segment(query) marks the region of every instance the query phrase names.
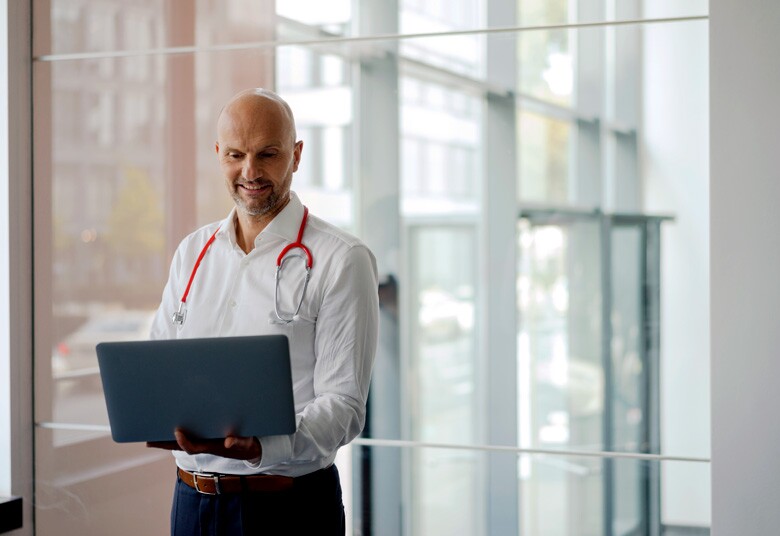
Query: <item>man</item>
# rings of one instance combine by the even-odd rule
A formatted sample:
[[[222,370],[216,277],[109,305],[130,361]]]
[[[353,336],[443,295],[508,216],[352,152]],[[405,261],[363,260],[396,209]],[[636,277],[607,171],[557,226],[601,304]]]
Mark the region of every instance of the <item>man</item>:
[[[212,534],[344,534],[345,524],[338,472],[333,464],[337,449],[352,440],[363,428],[368,387],[377,343],[378,319],[378,291],[376,265],[373,255],[359,240],[307,212],[290,186],[301,159],[303,141],[297,141],[292,110],[277,94],[260,88],[241,92],[228,102],[218,118],[216,152],[225,182],[236,205],[226,219],[201,228],[184,239],[175,253],[166,287],[152,329],[153,339],[279,334],[289,337],[297,427],[292,436],[228,437],[223,440],[201,440],[176,429],[176,442],[149,443],[150,447],[172,449],[179,469],[171,517],[173,535]],[[284,257],[302,256],[285,260],[277,294],[275,274],[278,253],[297,239],[312,253],[310,277],[306,284],[305,253],[296,248]],[[202,252],[207,250],[186,295],[186,313],[172,319],[180,304],[195,264]],[[193,396],[219,396],[219,393],[193,393]]]

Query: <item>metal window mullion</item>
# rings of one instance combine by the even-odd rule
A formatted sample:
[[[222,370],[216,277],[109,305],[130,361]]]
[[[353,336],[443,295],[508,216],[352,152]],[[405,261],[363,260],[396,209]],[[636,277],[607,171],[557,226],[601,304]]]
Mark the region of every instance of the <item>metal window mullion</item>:
[[[660,453],[660,307],[661,291],[660,287],[661,255],[661,225],[664,220],[657,219],[646,222],[643,229],[645,260],[644,266],[645,274],[645,309],[648,321],[646,325],[644,363],[647,368],[646,381],[647,389],[646,406],[647,414],[644,419],[647,427],[648,453]],[[649,535],[654,536],[661,535],[661,463],[649,463],[647,474],[647,512]]]
[[[640,447],[640,452],[648,452],[650,444],[649,439],[652,432],[653,422],[657,414],[651,410],[651,402],[653,394],[652,370],[654,366],[649,357],[649,352],[652,347],[650,331],[653,325],[656,310],[651,301],[652,283],[649,278],[649,274],[654,270],[650,265],[652,257],[648,240],[648,228],[650,223],[636,226],[640,236],[640,290],[640,342],[639,349],[642,366],[642,373],[640,387],[640,396],[642,412],[642,423]],[[649,530],[653,520],[653,509],[650,503],[653,484],[652,478],[653,472],[652,464],[641,464],[639,473],[644,478],[638,483],[640,487],[639,494],[640,527],[643,531],[651,536],[661,536]]]
[[[485,364],[483,388],[485,427],[484,434],[488,443],[496,445],[518,445],[517,410],[518,404],[517,381],[517,311],[515,294],[517,263],[515,172],[514,160],[516,103],[512,98],[489,95],[486,102],[484,161],[485,179],[483,209],[483,233],[480,272],[481,287],[485,289],[481,327],[481,361]],[[519,529],[519,493],[517,455],[494,455],[488,457],[486,488],[488,535],[518,534]]]
[[[409,329],[403,323],[412,307],[409,292],[410,277],[407,248],[411,241],[408,236],[403,236],[400,212],[400,181],[399,74],[396,54],[368,54],[357,57],[341,53],[345,48],[337,46],[326,52],[335,54],[352,64],[354,122],[352,126],[351,152],[355,179],[352,183],[355,201],[354,206],[356,226],[361,237],[375,254],[381,283],[394,276],[397,287],[397,313],[386,307],[381,308],[380,335],[374,367],[367,419],[372,437],[389,438],[403,438],[410,428],[408,398],[402,390],[409,380]],[[405,476],[411,474],[409,453],[390,449],[378,449],[368,446],[356,446],[362,469],[354,472],[360,479],[353,479],[354,490],[361,499],[353,504],[357,522],[354,529],[361,534],[409,534],[409,512],[404,510],[404,505],[410,504],[411,484]],[[357,0],[354,4],[354,24],[357,30],[393,33],[397,31],[398,3],[393,0],[379,3]]]
[[[604,382],[604,396],[602,428],[603,448],[608,451],[614,450],[612,426],[614,417],[613,406],[613,398],[614,384],[611,347],[612,339],[612,228],[612,219],[608,216],[601,216],[600,221],[601,281],[602,302],[601,307],[601,347]],[[614,502],[614,461],[610,459],[604,459],[603,496],[603,536],[613,536]]]
[[[485,101],[483,160],[484,179],[482,208],[483,232],[482,260],[479,278],[485,291],[480,333],[485,376],[483,396],[486,440],[492,445],[518,445],[517,336],[517,201],[516,161],[517,145],[517,103],[512,92],[498,90],[486,94]],[[507,454],[490,454],[487,458],[485,508],[488,535],[520,534],[518,455]],[[514,88],[517,84],[517,52],[514,40],[496,39],[486,35],[485,52],[486,82],[492,88]],[[487,24],[516,20],[517,5],[511,2],[487,2]]]

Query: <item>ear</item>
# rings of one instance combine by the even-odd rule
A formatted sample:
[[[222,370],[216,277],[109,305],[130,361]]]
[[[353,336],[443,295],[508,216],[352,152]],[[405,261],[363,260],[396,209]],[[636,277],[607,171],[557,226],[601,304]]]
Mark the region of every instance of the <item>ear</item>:
[[[219,154],[219,142],[217,141],[215,141],[215,150],[216,154]]]
[[[293,168],[293,172],[296,172],[300,163],[303,146],[303,141],[299,141],[295,144],[293,156],[294,157]]]

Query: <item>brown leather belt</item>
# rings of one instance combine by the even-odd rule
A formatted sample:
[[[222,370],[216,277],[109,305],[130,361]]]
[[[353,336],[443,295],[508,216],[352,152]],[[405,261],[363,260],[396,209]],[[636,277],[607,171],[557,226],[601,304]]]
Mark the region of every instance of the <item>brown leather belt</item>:
[[[274,492],[290,489],[293,485],[293,478],[279,475],[223,475],[208,473],[188,472],[178,467],[178,477],[188,486],[203,494],[210,495],[215,495],[229,493],[254,492]]]

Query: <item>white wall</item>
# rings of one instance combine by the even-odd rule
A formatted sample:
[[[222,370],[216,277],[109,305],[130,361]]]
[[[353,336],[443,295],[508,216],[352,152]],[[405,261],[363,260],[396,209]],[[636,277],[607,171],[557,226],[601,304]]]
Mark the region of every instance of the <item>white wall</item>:
[[[641,135],[645,209],[649,212],[674,215],[674,221],[664,224],[662,238],[661,348],[661,426],[662,454],[705,457],[710,454],[709,314],[709,207],[708,26],[706,21],[644,26],[643,31],[643,102]],[[662,520],[665,524],[707,526],[710,522],[709,466],[697,463],[665,463],[662,467]],[[662,0],[647,3],[644,16],[683,15],[707,15],[707,1]]]
[[[777,101],[780,94],[780,3],[775,0],[710,0],[711,150],[711,235],[712,421],[713,531],[714,536],[763,536],[780,532],[780,429],[777,413],[780,403],[780,314],[780,285],[777,280],[780,269],[780,108]]]

